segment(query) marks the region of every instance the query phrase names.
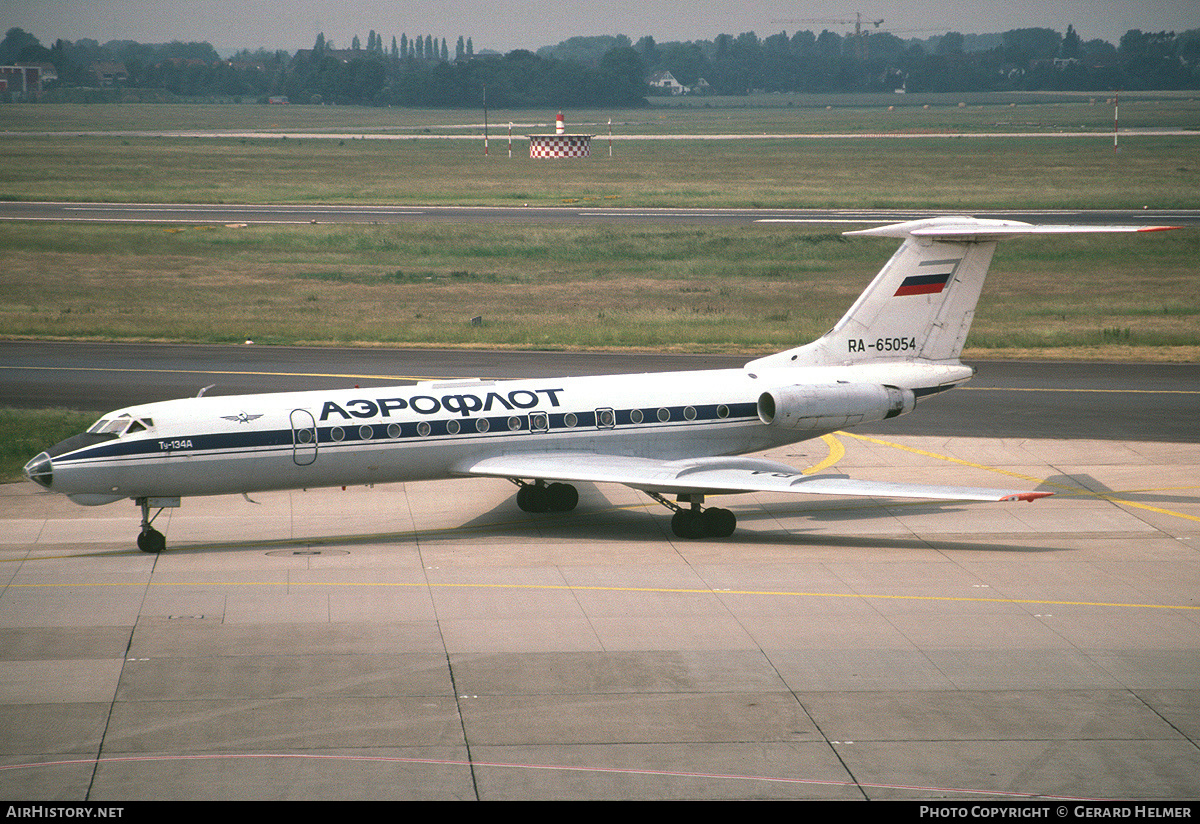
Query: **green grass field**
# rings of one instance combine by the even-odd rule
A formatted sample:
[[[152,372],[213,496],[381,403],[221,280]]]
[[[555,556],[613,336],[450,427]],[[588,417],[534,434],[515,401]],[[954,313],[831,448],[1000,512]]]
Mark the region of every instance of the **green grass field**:
[[[0,105],[0,141],[7,161],[0,170],[0,199],[186,202],[534,204],[599,203],[639,206],[994,208],[1192,208],[1200,201],[1200,137],[1124,134],[1119,154],[1112,151],[1112,110],[1103,95],[1023,94],[978,95],[767,95],[739,98],[653,98],[652,106],[636,110],[566,112],[570,128],[597,133],[592,158],[566,163],[529,160],[525,132],[549,128],[554,111],[492,111],[489,156],[483,156],[482,111],[243,105]],[[1200,96],[1188,93],[1127,93],[1122,100],[1122,126],[1127,129],[1200,129]],[[270,137],[146,137],[137,134],[181,131],[259,132]],[[622,140],[631,135],[667,135],[754,135],[744,140]],[[904,137],[794,139],[779,135],[890,134]],[[1039,134],[1045,138],[969,137],[978,132]],[[284,133],[337,134],[338,138],[282,138]],[[508,158],[507,123],[514,121],[513,159]],[[616,139],[609,159],[606,131],[611,118]],[[473,139],[433,139],[440,135],[474,135]],[[1084,132],[1086,136],[1058,137],[1063,131]]]
[[[1091,95],[976,96],[772,96],[654,101],[650,108],[614,113],[570,112],[570,122],[602,124],[611,116],[624,134],[742,134],[903,132],[919,137],[617,141],[612,159],[602,139],[591,158],[572,162],[529,160],[525,140],[516,140],[513,159],[496,121],[535,122],[550,112],[494,112],[490,157],[479,140],[140,136],[110,133],[196,129],[423,135],[478,130],[481,112],[251,105],[0,105],[1,198],[79,201],[450,204],[742,207],[896,207],[908,209],[1199,208],[1200,136],[1129,134],[1116,154],[1102,128],[1112,109]],[[762,351],[818,335],[839,316],[891,252],[891,245],[789,226],[703,227],[553,226],[521,224],[224,228],[29,223],[0,225],[0,334],[21,337],[558,347],[637,347]],[[1194,278],[1199,232],[1187,231],[1147,238],[1028,241],[1002,247],[969,345],[1007,351],[1103,348],[1117,356],[1149,347],[1173,347],[1157,356],[1180,357],[1199,343]],[[1185,94],[1142,93],[1121,99],[1127,121],[1146,127],[1200,123],[1200,103]],[[927,136],[925,131],[1031,130],[1048,132],[1036,138]],[[1095,130],[1095,137],[1054,137],[1066,128]]]
[[[1016,92],[967,94],[769,94],[733,97],[652,97],[648,107],[620,110],[565,110],[568,128],[607,134],[608,121],[612,119],[615,134],[761,134],[956,131],[975,132],[1093,130],[1110,134],[1113,126],[1112,93]],[[0,121],[8,132],[48,132],[182,130],[237,130],[412,134],[481,134],[485,114],[479,110],[414,109],[320,106],[284,106],[197,104],[21,104],[0,107]],[[1200,128],[1200,93],[1186,92],[1123,92],[1119,98],[1122,128]],[[519,135],[529,125],[554,126],[555,110],[492,110],[489,114],[491,133],[496,138],[514,121]]]
[[[0,199],[128,202],[341,203],[508,205],[577,204],[674,207],[886,207],[976,210],[1002,208],[1195,208],[1200,199],[1200,137],[1129,137],[1116,155],[1108,138],[957,138],[859,139],[702,141],[629,141],[615,144],[612,158],[598,145],[591,158],[570,162],[529,159],[526,141],[515,141],[514,158],[507,158],[507,142],[492,141],[490,156],[484,157],[481,144],[459,140],[220,139],[9,136],[0,137],[7,163],[0,171]]]
[[[895,249],[893,240],[845,238],[835,232],[775,224],[734,227],[678,227],[455,224],[335,225],[164,228],[156,225],[0,224],[0,247],[7,250],[0,276],[0,325],[11,337],[219,342],[455,345],[572,348],[648,348],[684,351],[763,351],[791,346],[822,334],[846,309]],[[1182,232],[1129,236],[1032,239],[1001,246],[974,324],[970,346],[992,349],[1108,346],[1125,353],[1133,346],[1195,347],[1200,343],[1193,261],[1200,259],[1200,232]]]

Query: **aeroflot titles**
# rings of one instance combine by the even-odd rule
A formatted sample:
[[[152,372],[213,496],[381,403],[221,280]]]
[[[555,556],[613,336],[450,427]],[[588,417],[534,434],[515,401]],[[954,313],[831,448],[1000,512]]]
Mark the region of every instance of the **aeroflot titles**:
[[[421,415],[435,414],[443,410],[468,417],[474,412],[487,412],[501,408],[508,410],[533,408],[540,403],[543,394],[553,407],[560,407],[558,393],[563,392],[563,388],[529,390],[519,389],[503,394],[492,391],[483,396],[472,394],[449,394],[438,397],[430,395],[413,395],[408,398],[358,399],[343,402],[325,401],[320,416],[322,422],[336,415],[345,420],[390,417],[391,413],[409,409]]]

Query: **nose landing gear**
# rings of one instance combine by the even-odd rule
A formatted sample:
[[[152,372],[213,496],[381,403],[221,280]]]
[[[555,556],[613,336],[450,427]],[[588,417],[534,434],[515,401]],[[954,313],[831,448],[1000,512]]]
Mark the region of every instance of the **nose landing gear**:
[[[155,503],[163,503],[153,517],[149,515],[152,504],[150,498],[137,498],[136,503],[140,506],[142,515],[141,531],[137,538],[137,546],[142,552],[157,554],[165,550],[166,543],[164,535],[152,527],[152,523],[165,506],[178,506],[178,499],[155,499]]]

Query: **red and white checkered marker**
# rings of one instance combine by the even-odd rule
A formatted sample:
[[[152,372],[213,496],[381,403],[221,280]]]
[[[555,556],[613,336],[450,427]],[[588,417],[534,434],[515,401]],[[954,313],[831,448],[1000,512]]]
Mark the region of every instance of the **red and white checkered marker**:
[[[566,134],[563,113],[559,111],[556,118],[556,130],[554,134],[529,134],[530,144],[530,158],[538,159],[553,158],[577,158],[590,157],[590,142],[593,134]]]
[[[589,157],[591,136],[587,135],[530,135],[530,158],[542,159],[547,158],[568,158]]]

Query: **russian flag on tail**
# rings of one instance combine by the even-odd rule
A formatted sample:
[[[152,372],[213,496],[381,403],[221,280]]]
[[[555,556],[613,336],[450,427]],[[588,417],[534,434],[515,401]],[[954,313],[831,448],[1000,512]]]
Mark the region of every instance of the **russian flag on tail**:
[[[923,295],[937,294],[943,291],[953,277],[962,259],[951,259],[921,261],[917,268],[926,270],[919,274],[910,275],[905,278],[893,296]]]
[[[906,277],[893,296],[936,294],[943,291],[951,274],[950,272],[940,274],[914,275]]]

